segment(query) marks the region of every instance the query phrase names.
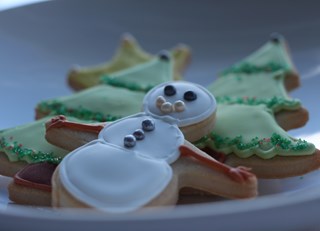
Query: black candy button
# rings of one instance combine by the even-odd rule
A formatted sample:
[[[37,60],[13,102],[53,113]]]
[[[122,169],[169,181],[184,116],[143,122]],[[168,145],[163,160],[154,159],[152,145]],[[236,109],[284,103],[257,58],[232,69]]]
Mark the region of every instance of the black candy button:
[[[124,138],[124,146],[128,148],[131,148],[135,146],[136,144],[136,140],[135,136],[131,135],[126,135]]]
[[[152,131],[155,129],[155,124],[153,120],[149,119],[146,119],[142,121],[142,129],[145,131],[149,131],[147,132]]]
[[[141,129],[138,129],[134,131],[133,135],[136,139],[137,140],[143,140],[145,136],[144,133],[145,132]]]

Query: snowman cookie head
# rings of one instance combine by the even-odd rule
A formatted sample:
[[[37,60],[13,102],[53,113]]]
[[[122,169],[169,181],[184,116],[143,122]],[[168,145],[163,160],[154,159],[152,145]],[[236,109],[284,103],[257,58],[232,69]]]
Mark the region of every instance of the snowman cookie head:
[[[208,134],[213,128],[215,120],[216,107],[217,107],[215,98],[209,91],[200,85],[184,81],[175,81],[171,82],[167,82],[159,85],[148,92],[143,101],[143,111],[156,118],[167,118],[174,119],[177,124],[184,134],[186,139],[190,141],[195,141]]]

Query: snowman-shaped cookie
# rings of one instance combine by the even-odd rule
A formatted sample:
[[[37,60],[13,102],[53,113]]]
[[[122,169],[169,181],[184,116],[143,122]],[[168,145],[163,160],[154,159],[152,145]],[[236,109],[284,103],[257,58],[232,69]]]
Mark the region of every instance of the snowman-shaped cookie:
[[[88,207],[110,213],[116,213],[131,212],[149,206],[171,205],[176,203],[180,189],[186,187],[191,187],[207,191],[214,194],[234,198],[252,197],[256,195],[256,180],[255,176],[242,167],[232,168],[218,162],[205,153],[199,150],[185,139],[193,140],[203,136],[207,133],[205,128],[213,126],[216,106],[214,97],[201,86],[186,82],[171,82],[160,85],[149,92],[145,98],[143,106],[144,112],[127,117],[107,125],[100,131],[98,138],[76,149],[66,156],[54,173],[52,184],[53,206],[58,207]],[[67,120],[52,121],[52,126],[64,124],[68,124]],[[69,124],[68,128],[73,126]]]

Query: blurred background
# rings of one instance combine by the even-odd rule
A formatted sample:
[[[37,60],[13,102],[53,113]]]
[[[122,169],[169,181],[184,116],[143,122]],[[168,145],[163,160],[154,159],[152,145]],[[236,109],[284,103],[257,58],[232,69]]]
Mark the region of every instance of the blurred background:
[[[0,0],[0,10],[6,10],[12,8],[21,6],[34,3],[45,1],[46,0]]]

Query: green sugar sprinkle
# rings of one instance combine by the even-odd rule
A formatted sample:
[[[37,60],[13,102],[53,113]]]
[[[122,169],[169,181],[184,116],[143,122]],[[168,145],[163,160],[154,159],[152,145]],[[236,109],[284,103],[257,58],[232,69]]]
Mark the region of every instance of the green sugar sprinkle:
[[[67,107],[61,103],[56,101],[52,101],[48,103],[46,102],[41,102],[37,107],[38,110],[45,114],[56,115],[62,115],[75,117],[79,119],[88,120],[92,120],[100,122],[103,122],[114,121],[123,117],[119,116],[105,115],[103,113],[99,112],[93,112],[80,106],[76,109],[71,109]]]
[[[238,136],[234,138],[224,137],[218,135],[212,132],[212,133],[204,137],[198,141],[194,143],[197,147],[202,148],[206,146],[211,142],[217,149],[221,149],[227,147],[235,146],[239,150],[245,150],[259,147],[259,148],[263,150],[267,150],[273,148],[280,149],[288,151],[299,151],[306,150],[309,146],[308,142],[300,139],[295,142],[289,139],[281,137],[280,135],[275,133],[269,138],[264,138],[260,139],[257,137],[252,138],[250,142],[243,142],[243,136]]]
[[[130,83],[124,82],[115,78],[111,78],[108,76],[104,76],[100,78],[100,83],[110,85],[117,87],[127,88],[128,89],[134,91],[140,91],[147,92],[154,87],[156,86],[154,85],[150,85],[142,86],[136,83]]]
[[[6,140],[3,136],[0,140],[0,148],[6,153],[10,155],[12,155],[19,160],[24,160],[25,157],[28,157],[34,163],[43,162],[47,162],[55,164],[61,163],[62,157],[57,157],[52,153],[47,153],[39,151],[36,151],[28,148],[24,148],[22,145],[15,141],[10,143],[6,141]]]
[[[275,63],[271,62],[264,65],[255,65],[248,63],[245,62],[237,65],[235,65],[223,71],[218,75],[220,76],[224,76],[230,74],[238,74],[242,73],[247,74],[251,74],[263,72],[274,72],[279,70],[283,70],[287,69],[287,68],[280,64]]]
[[[271,98],[266,98],[246,97],[237,97],[221,96],[217,96],[216,99],[218,103],[223,104],[237,104],[254,105],[258,105],[263,104],[272,109],[280,106],[282,107],[291,108],[300,107],[301,103],[299,100],[293,99],[286,99],[282,97],[277,97],[275,96]]]

